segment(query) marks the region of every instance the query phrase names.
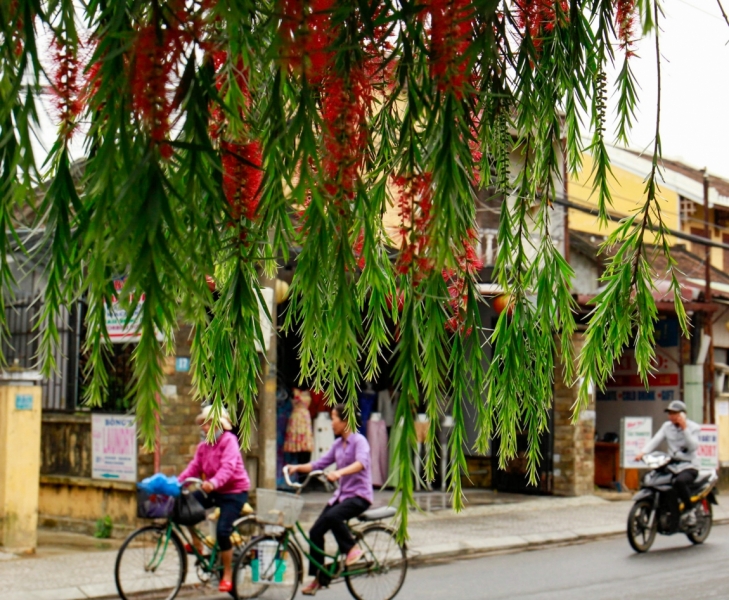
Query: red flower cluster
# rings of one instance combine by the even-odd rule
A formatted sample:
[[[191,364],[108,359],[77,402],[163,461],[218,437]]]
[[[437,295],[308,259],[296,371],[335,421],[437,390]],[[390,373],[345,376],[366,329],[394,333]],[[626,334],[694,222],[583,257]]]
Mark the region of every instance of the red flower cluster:
[[[621,50],[625,53],[626,57],[634,56],[634,41],[635,5],[635,0],[615,0],[615,16]]]
[[[72,47],[63,40],[55,37],[52,42],[53,58],[53,82],[54,104],[60,124],[60,134],[66,141],[71,138],[77,125],[76,120],[82,109],[79,80],[80,69],[78,61],[77,48]]]
[[[458,270],[447,270],[443,272],[444,280],[449,284],[450,306],[453,315],[446,321],[446,329],[452,332],[462,330],[468,302],[468,296],[466,292],[466,277],[474,276],[476,272],[482,268],[483,262],[478,256],[474,246],[477,236],[475,230],[469,230],[467,239],[463,241],[464,254],[458,258]],[[472,332],[470,328],[464,332],[467,336]]]
[[[329,69],[332,57],[331,46],[336,32],[331,25],[331,13],[335,0],[280,0],[281,20],[279,31],[282,58],[289,69],[297,71],[302,70],[309,81],[315,85],[320,84]]]
[[[355,67],[350,71],[348,79],[335,74],[327,76],[322,86],[322,119],[324,123],[323,140],[324,149],[323,166],[326,183],[326,190],[331,197],[339,199],[344,198],[351,199],[354,195],[359,171],[363,164],[368,141],[367,114],[373,98],[371,84],[367,75],[361,67]]]
[[[14,53],[16,57],[20,57],[22,55],[24,48],[24,21],[18,10],[18,4],[17,0],[11,0],[8,11],[9,17],[9,22],[13,25],[11,37],[11,44],[14,49]]]
[[[394,184],[399,189],[398,212],[400,219],[400,231],[402,238],[402,243],[397,265],[398,272],[405,274],[412,270],[416,278],[421,278],[428,274],[433,268],[433,259],[427,256],[427,250],[430,240],[429,232],[432,219],[432,186],[430,173],[426,173],[409,177],[399,176],[394,178]]]
[[[261,145],[256,141],[243,144],[233,142],[221,141],[223,177],[223,190],[230,206],[233,218],[237,220],[242,216],[249,220],[255,219],[263,181]]]
[[[444,91],[453,90],[460,98],[463,94],[464,87],[469,78],[467,54],[472,40],[472,33],[474,13],[470,0],[430,0],[427,5],[427,13],[430,17],[431,24],[430,31],[430,63],[431,75],[436,82],[439,90]]]
[[[353,247],[353,252],[357,261],[358,266],[360,269],[364,269],[366,264],[364,254],[363,256],[364,242],[364,228],[359,233],[358,237]]]
[[[515,0],[517,11],[517,24],[523,31],[528,31],[533,41],[535,49],[539,51],[543,42],[545,35],[553,31],[557,21],[557,12],[555,9],[555,5],[558,1],[563,15],[568,14],[569,8],[569,4],[567,0]]]
[[[130,84],[133,108],[143,123],[147,125],[153,143],[159,144],[162,153],[167,159],[172,155],[172,148],[166,143],[170,126],[169,120],[172,110],[172,95],[169,89],[170,78],[190,35],[185,29],[168,26],[163,29],[152,24],[139,28],[133,49],[130,66]]]

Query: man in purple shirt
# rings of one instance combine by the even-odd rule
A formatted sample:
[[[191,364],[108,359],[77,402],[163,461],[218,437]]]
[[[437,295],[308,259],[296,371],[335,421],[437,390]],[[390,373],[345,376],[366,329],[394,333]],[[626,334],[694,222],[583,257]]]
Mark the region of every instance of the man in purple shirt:
[[[302,465],[291,465],[287,467],[290,473],[300,472],[305,473],[326,468],[336,462],[337,469],[327,473],[327,479],[332,482],[340,481],[338,488],[310,531],[311,549],[311,557],[319,563],[323,564],[324,537],[327,531],[332,531],[341,552],[346,555],[345,564],[349,567],[361,558],[363,552],[357,546],[346,524],[347,521],[365,512],[372,505],[373,497],[370,458],[370,448],[366,437],[350,430],[347,422],[346,409],[343,404],[337,404],[332,411],[332,427],[334,434],[338,437],[329,451],[316,461]],[[314,595],[323,587],[328,587],[329,580],[325,573],[321,572],[314,563],[310,561],[309,574],[314,576],[313,581],[301,591],[305,595]]]

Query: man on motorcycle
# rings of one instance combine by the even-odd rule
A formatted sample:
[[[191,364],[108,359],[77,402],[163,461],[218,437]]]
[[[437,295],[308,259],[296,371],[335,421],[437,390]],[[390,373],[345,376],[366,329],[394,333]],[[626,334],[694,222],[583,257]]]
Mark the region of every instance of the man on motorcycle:
[[[668,420],[645,446],[642,452],[635,456],[635,460],[640,462],[645,454],[652,452],[665,440],[668,447],[668,453],[674,461],[668,468],[675,474],[674,485],[677,493],[684,505],[684,512],[687,516],[687,525],[693,525],[696,521],[696,517],[692,509],[690,486],[697,477],[700,464],[696,451],[699,445],[700,425],[686,418],[686,405],[681,401],[675,400],[670,402],[665,410],[668,414]]]

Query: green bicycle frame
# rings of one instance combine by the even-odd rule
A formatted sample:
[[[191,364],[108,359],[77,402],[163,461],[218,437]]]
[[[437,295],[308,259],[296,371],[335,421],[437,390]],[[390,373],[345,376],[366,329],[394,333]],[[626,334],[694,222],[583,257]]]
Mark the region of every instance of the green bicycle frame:
[[[305,551],[301,548],[301,552],[321,571],[325,573],[329,578],[333,579],[337,577],[338,571],[339,560],[341,553],[338,548],[335,555],[328,555],[325,551],[314,544],[302,529],[301,525],[297,520],[296,527],[298,531],[310,547],[321,553],[324,558],[329,558],[333,559],[331,570],[313,558],[310,553]],[[371,568],[359,568],[361,569],[347,570],[348,575],[353,576],[366,574],[372,570]],[[374,569],[380,569],[376,556],[367,545],[363,538],[360,538],[359,543],[363,543],[375,562]],[[286,529],[284,551],[287,543],[290,530],[293,534],[293,530]]]
[[[166,539],[169,540],[173,530],[177,532],[185,542],[189,544],[196,558],[204,571],[212,573],[215,569],[215,565],[219,549],[217,539],[213,545],[209,556],[200,553],[192,542],[185,533],[181,526],[169,520],[167,527]],[[205,537],[199,529],[194,529],[196,536],[201,540]]]

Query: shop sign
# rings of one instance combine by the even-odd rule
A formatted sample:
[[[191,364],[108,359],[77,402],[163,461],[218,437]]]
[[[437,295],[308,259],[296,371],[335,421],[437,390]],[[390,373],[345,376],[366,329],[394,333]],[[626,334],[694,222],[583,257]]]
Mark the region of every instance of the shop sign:
[[[636,462],[635,457],[644,450],[643,449],[652,436],[652,417],[625,417],[621,419],[621,433],[620,437],[621,453],[621,464],[622,468],[646,468],[643,462]]]
[[[96,414],[92,415],[92,478],[97,479],[136,482],[137,476],[137,433],[133,416],[106,414]]]
[[[29,394],[16,394],[15,399],[15,410],[33,410],[33,396]]]
[[[118,294],[124,286],[125,278],[119,278],[114,280],[114,287],[117,294],[112,297],[111,304],[107,304],[105,310],[105,317],[107,330],[111,343],[118,343],[139,342],[141,335],[139,329],[141,320],[141,316],[145,298],[143,293],[130,319],[127,311],[121,306],[118,298]]]
[[[700,469],[717,469],[719,465],[718,452],[718,430],[717,425],[703,424],[699,434],[699,446],[697,449],[697,455],[700,461]]]
[[[655,358],[652,367],[652,371],[648,376],[648,390],[639,375],[636,359],[632,350],[627,350],[615,368],[612,376],[606,384],[606,390],[597,392],[597,401],[640,402],[668,402],[678,398],[679,392],[679,368],[677,359],[678,351],[677,347],[662,350]]]

